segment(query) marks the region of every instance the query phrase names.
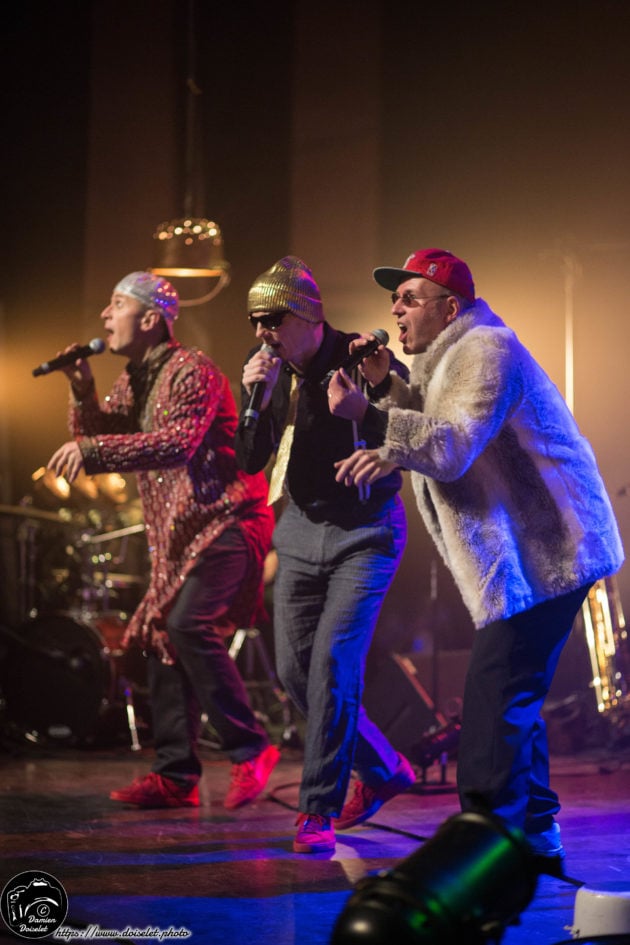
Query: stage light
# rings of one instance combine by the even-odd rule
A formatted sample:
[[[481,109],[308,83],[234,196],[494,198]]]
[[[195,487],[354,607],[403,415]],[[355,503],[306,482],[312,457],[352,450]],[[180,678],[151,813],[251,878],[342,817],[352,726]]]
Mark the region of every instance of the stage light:
[[[530,902],[536,889],[537,871],[534,858],[522,832],[509,829],[495,817],[480,811],[466,811],[447,820],[423,846],[392,869],[360,881],[335,925],[330,945],[476,945],[499,941],[506,925],[513,921]]]

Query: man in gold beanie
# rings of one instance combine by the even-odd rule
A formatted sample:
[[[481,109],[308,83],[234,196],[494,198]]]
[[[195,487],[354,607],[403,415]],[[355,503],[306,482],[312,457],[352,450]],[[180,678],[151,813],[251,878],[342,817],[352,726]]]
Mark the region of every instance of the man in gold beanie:
[[[274,629],[278,672],[284,686],[306,720],[304,759],[294,851],[302,853],[329,851],[335,848],[335,829],[349,828],[371,817],[382,804],[411,785],[416,778],[407,760],[397,753],[361,707],[365,660],[380,608],[400,560],[406,537],[406,519],[400,498],[401,474],[397,469],[379,481],[376,489],[351,492],[335,481],[335,463],[361,440],[371,449],[380,446],[383,437],[368,411],[361,426],[330,415],[326,377],[347,358],[350,341],[358,337],[335,330],[325,320],[319,288],[306,264],[297,257],[287,255],[255,280],[248,295],[248,314],[260,345],[250,351],[243,372],[243,402],[235,444],[237,460],[249,474],[262,470],[274,452],[277,456],[270,483],[271,504],[285,492],[285,504],[272,539],[279,558],[274,587]],[[344,803],[352,770],[358,774],[353,795]],[[406,368],[390,356],[393,370],[406,377]]]

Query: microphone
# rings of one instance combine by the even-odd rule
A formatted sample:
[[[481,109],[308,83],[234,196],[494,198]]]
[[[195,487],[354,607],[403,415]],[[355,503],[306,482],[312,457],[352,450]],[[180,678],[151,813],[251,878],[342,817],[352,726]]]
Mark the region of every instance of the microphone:
[[[376,329],[372,332],[374,338],[347,355],[342,362],[328,372],[324,377],[320,383],[322,387],[327,386],[336,371],[342,368],[348,373],[356,367],[366,358],[370,355],[381,345],[387,345],[389,341],[389,336],[386,330],[380,329]]]
[[[73,351],[66,353],[41,364],[32,371],[32,375],[35,377],[48,374],[64,367],[68,365],[73,364],[80,359],[84,359],[94,354],[101,354],[105,349],[105,342],[99,338],[95,338],[86,345],[81,346]]]
[[[258,421],[260,413],[261,405],[266,389],[266,384],[262,381],[258,381],[253,384],[248,405],[243,414],[242,423],[243,428],[248,429],[254,428]],[[263,344],[260,350],[265,353],[274,354],[275,350],[271,345]]]

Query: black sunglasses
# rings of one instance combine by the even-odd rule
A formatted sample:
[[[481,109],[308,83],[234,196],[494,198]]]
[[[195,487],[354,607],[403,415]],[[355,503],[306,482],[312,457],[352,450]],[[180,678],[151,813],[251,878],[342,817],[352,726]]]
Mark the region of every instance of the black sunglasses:
[[[286,315],[290,313],[290,310],[282,310],[277,312],[272,312],[263,315],[249,314],[248,317],[251,324],[255,329],[259,324],[266,330],[273,331],[278,329],[281,325]]]

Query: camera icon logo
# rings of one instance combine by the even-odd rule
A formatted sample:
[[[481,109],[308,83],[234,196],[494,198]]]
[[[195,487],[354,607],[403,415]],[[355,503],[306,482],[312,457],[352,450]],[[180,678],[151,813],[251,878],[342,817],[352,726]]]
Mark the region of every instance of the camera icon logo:
[[[55,932],[64,922],[68,908],[68,898],[62,884],[52,875],[42,871],[27,871],[14,876],[5,886],[0,896],[0,912],[8,928],[18,936],[28,939],[40,939]]]

